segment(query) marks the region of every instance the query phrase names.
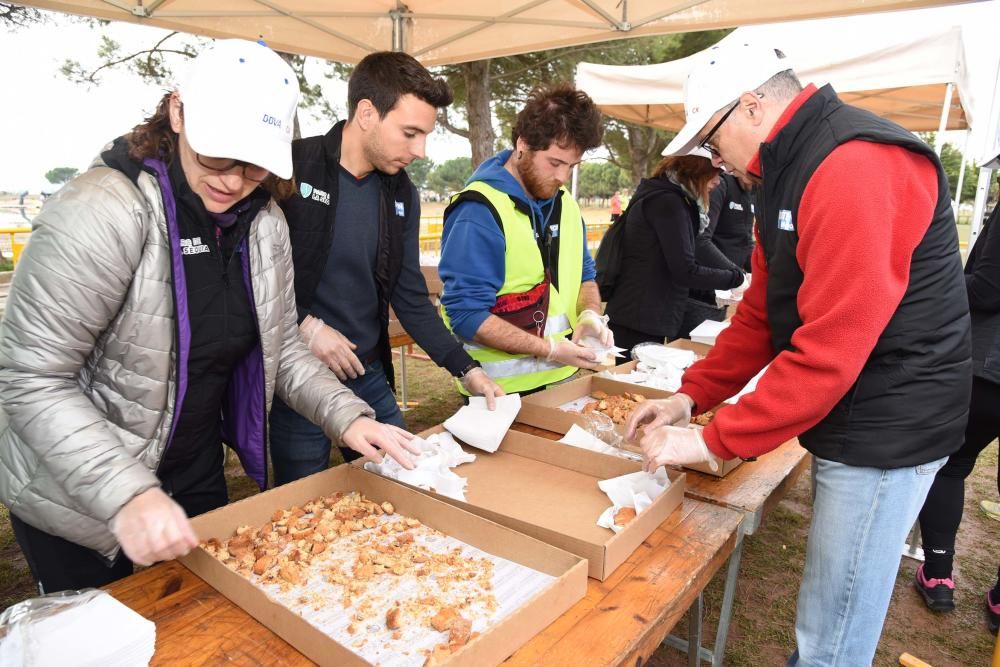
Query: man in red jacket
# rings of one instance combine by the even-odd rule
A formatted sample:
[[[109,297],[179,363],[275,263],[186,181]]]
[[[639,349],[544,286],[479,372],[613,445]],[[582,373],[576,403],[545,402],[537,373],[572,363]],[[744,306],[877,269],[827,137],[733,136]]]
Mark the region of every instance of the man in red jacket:
[[[796,619],[797,649],[789,665],[870,665],[879,639],[905,537],[922,504],[935,473],[962,442],[972,375],[968,309],[946,178],[935,153],[903,128],[840,101],[830,87],[801,86],[781,52],[774,48],[734,41],[714,47],[693,69],[686,84],[686,124],[664,153],[673,155],[708,150],[715,165],[760,184],[757,217],[758,244],[752,256],[753,281],[729,326],[706,359],[689,369],[676,396],[647,402],[632,416],[627,428],[631,437],[643,426],[641,441],[648,468],[708,460],[710,455],[751,460],[795,436],[815,456],[816,496]],[[685,428],[692,414],[712,409],[770,363],[753,392],[721,411],[703,432]]]

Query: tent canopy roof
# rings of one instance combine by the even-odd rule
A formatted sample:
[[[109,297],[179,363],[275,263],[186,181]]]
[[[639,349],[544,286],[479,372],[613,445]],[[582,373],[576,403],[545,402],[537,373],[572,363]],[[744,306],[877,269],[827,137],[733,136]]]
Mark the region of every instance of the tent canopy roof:
[[[982,84],[996,75],[996,46],[992,50],[992,58],[972,54],[966,30],[956,25],[925,20],[918,29],[901,29],[899,17],[934,14],[939,20],[946,11],[897,13],[860,18],[839,18],[738,28],[722,41],[745,40],[762,41],[783,49],[802,82],[831,83],[845,102],[866,108],[913,131],[937,131],[948,83],[954,83],[958,93],[952,96],[947,129],[970,128],[979,106],[989,105]],[[628,121],[676,131],[684,124],[684,82],[698,54],[666,63],[644,66],[610,66],[583,62],[577,68],[577,85],[590,94],[606,114]],[[987,109],[978,110],[985,117]]]
[[[29,0],[22,4],[69,13],[148,25],[218,38],[233,37],[265,40],[273,49],[343,62],[356,62],[370,52],[397,48],[409,52],[427,65],[461,62],[544,49],[637,36],[701,30],[769,22],[933,6],[953,3],[959,0],[814,0],[792,3],[779,0],[525,0],[506,2],[472,0],[287,0]]]

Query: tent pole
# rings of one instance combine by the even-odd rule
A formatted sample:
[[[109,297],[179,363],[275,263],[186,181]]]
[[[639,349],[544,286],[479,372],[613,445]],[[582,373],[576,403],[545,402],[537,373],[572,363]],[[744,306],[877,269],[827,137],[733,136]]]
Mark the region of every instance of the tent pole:
[[[965,132],[965,138],[962,150],[962,160],[957,180],[956,193],[954,200],[956,219],[957,220],[959,207],[961,200],[963,186],[966,167],[968,147],[971,129]]]
[[[939,158],[942,151],[944,140],[944,132],[946,131],[953,93],[954,85],[949,82],[946,87],[945,97],[938,129],[935,139],[935,144],[934,149]]]
[[[984,167],[980,168],[972,220],[970,222],[970,234],[968,244],[967,253],[970,253],[979,235],[981,227],[990,185],[992,178],[993,170],[989,168]]]
[[[398,10],[394,10],[389,13],[392,21],[392,51],[403,51],[402,24],[402,13]]]

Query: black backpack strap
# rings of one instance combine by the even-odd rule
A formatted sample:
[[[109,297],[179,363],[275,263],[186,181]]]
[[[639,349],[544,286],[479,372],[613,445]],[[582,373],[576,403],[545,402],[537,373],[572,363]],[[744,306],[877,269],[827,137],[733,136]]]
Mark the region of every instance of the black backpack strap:
[[[461,203],[469,201],[480,203],[487,207],[491,214],[501,233],[504,234],[504,227],[500,215],[490,200],[485,195],[478,191],[474,190],[463,190],[454,197],[443,213],[442,219],[446,220],[457,206]]]

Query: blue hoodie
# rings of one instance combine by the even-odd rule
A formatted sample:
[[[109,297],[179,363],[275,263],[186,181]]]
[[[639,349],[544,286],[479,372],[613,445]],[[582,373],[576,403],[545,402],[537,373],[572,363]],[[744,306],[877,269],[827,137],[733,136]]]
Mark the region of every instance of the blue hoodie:
[[[441,300],[449,318],[454,332],[466,340],[471,340],[488,316],[505,281],[505,237],[488,208],[481,203],[469,201],[459,204],[444,222],[439,274],[444,286]],[[503,167],[513,150],[505,150],[483,162],[467,182],[481,181],[527,204],[532,212],[532,221],[537,233],[542,231],[551,212],[553,199],[537,200],[531,198],[513,176]],[[582,283],[596,279],[596,269],[586,243],[583,243],[583,256]]]

